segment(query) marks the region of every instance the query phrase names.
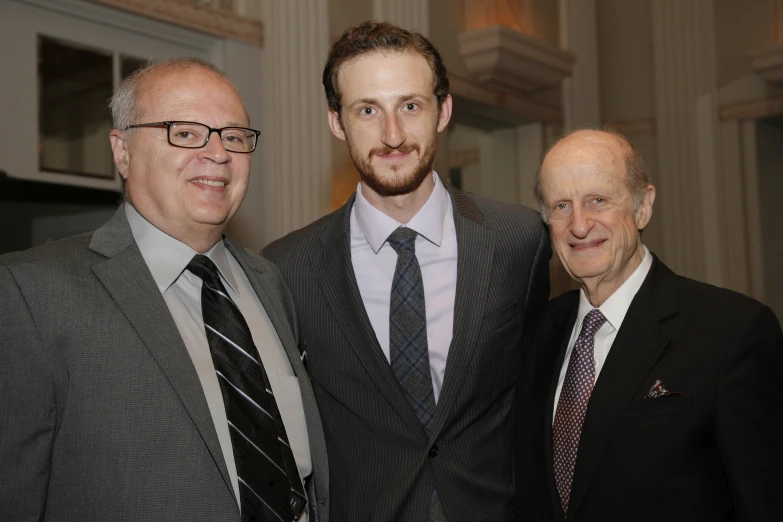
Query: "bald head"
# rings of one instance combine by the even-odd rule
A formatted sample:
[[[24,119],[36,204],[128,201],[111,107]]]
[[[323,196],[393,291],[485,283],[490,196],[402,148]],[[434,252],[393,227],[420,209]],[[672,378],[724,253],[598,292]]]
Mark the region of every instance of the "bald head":
[[[128,126],[139,123],[143,110],[144,96],[149,97],[150,91],[154,91],[157,84],[166,77],[194,73],[219,78],[236,90],[228,77],[218,68],[214,64],[198,58],[187,57],[155,61],[149,63],[133,72],[119,84],[110,101],[109,106],[113,121],[113,128],[124,131]],[[130,138],[134,130],[126,131],[126,137]]]
[[[535,197],[544,220],[548,222],[548,213],[542,185],[542,178],[547,170],[563,167],[577,169],[585,166],[593,156],[609,165],[617,167],[617,171],[624,181],[633,200],[634,209],[638,209],[651,182],[642,158],[629,142],[620,133],[604,130],[583,129],[575,131],[558,140],[546,153],[536,175],[534,190]]]
[[[537,182],[537,193],[542,205],[542,214],[549,227],[553,247],[567,272],[580,283],[593,307],[600,306],[630,275],[638,267],[645,255],[640,232],[649,224],[656,190],[649,182],[640,159],[626,139],[618,134],[604,131],[583,130],[572,133],[555,144],[547,153],[539,170]]]

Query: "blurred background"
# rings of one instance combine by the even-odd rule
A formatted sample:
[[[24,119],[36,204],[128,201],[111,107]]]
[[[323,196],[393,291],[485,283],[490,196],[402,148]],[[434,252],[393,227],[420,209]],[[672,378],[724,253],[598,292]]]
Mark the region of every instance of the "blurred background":
[[[254,156],[250,192],[228,231],[233,238],[253,250],[336,209],[354,192],[358,178],[345,146],[329,134],[321,75],[328,48],[346,28],[368,19],[386,20],[426,35],[440,51],[449,71],[454,107],[453,121],[440,137],[435,167],[440,176],[457,187],[498,199],[531,205],[533,175],[550,141],[575,128],[609,125],[627,136],[644,156],[658,191],[652,224],[644,234],[645,244],[677,273],[748,294],[770,305],[783,318],[783,136],[783,0],[0,0],[0,218],[5,224],[0,239],[0,254],[93,229],[104,223],[120,203],[119,180],[112,163],[108,137],[111,123],[106,105],[115,84],[149,59],[193,55],[213,61],[233,79],[245,100],[253,126],[262,130],[261,143]],[[557,262],[552,263],[553,295],[572,285]]]

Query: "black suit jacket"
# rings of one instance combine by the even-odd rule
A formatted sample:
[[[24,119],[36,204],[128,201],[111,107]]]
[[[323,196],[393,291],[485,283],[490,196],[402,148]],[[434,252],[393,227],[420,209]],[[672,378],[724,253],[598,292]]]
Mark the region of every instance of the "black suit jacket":
[[[495,202],[450,188],[458,245],[458,267],[453,337],[436,415],[428,438],[403,393],[381,349],[363,305],[351,262],[349,221],[353,198],[339,210],[267,247],[263,254],[278,265],[293,293],[312,380],[324,424],[330,468],[331,517],[342,522],[395,521],[427,521],[432,490],[436,488],[450,522],[469,522],[510,520],[513,500],[512,406],[521,354],[522,333],[532,312],[544,308],[548,292],[548,260],[550,256],[548,236],[536,213],[523,207]]]
[[[771,309],[740,294],[680,277],[655,258],[649,274],[632,302],[595,385],[586,413],[577,458],[568,521],[591,522],[721,522],[725,521],[768,522],[782,519],[777,501],[781,493],[780,471],[783,467],[783,334]],[[556,385],[575,320],[579,298],[577,290],[553,300],[539,330],[536,357],[528,361],[518,391],[518,408],[516,424],[517,510],[519,521],[563,521],[553,476],[552,425]],[[656,398],[643,398],[658,379],[669,391],[682,394]]]

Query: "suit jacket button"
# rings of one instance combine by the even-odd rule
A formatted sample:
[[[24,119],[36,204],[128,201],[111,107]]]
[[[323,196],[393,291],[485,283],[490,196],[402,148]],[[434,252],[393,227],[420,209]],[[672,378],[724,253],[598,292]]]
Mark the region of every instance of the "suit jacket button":
[[[430,458],[434,458],[434,457],[438,456],[439,450],[438,446],[437,445],[433,445],[430,449],[428,454]]]

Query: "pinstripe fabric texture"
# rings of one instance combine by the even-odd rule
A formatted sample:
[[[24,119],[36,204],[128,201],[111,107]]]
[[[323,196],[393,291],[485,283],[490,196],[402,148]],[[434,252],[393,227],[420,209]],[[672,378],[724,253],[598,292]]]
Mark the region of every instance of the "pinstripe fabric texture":
[[[548,235],[536,212],[522,207],[493,201],[448,187],[452,200],[458,245],[458,269],[453,338],[449,351],[444,382],[429,436],[420,424],[381,349],[361,301],[350,258],[349,219],[353,198],[339,210],[265,248],[264,255],[278,265],[294,296],[303,346],[307,351],[310,374],[324,425],[330,467],[331,517],[342,522],[427,520],[433,488],[437,493],[449,522],[503,521],[511,519],[513,490],[511,410],[520,362],[526,318],[543,306],[548,296],[548,262],[550,255]]]
[[[0,343],[0,520],[89,521],[132,521],[147,520],[224,522],[240,520],[236,499],[199,378],[175,324],[132,235],[122,206],[113,219],[94,233],[73,237],[23,252],[0,256],[0,322],[6,329]],[[275,265],[226,241],[226,245],[243,268],[276,329],[299,381],[310,443],[313,475],[307,486],[317,508],[310,521],[328,522],[328,472],[322,427],[309,380],[299,358],[293,303]]]

